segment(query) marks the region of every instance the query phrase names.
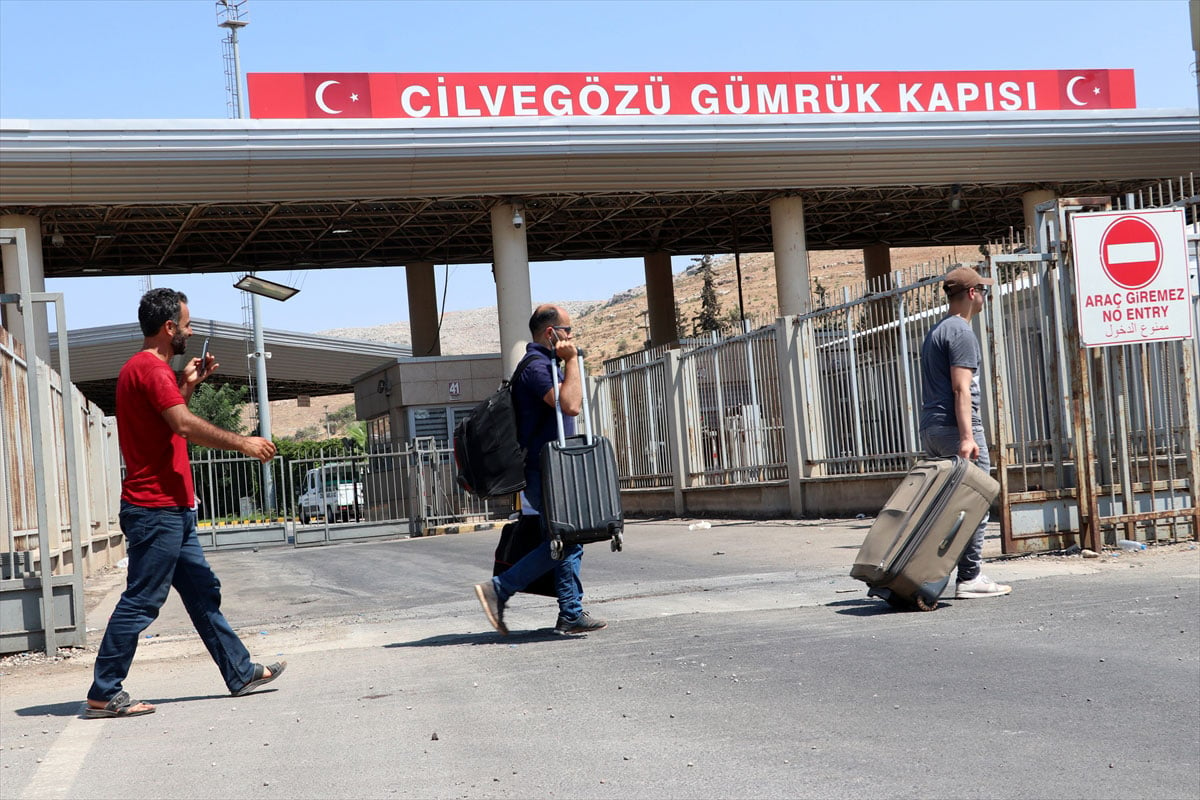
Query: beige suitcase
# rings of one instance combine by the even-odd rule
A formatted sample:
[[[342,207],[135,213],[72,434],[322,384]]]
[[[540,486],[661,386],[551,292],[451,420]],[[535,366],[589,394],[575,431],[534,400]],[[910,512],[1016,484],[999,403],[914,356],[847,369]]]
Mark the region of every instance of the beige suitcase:
[[[946,586],[950,574],[974,532],[999,493],[999,484],[988,474],[967,460],[954,457],[919,460],[894,492],[878,515],[858,553],[850,574],[870,586],[869,595],[880,597],[894,607],[933,610]]]

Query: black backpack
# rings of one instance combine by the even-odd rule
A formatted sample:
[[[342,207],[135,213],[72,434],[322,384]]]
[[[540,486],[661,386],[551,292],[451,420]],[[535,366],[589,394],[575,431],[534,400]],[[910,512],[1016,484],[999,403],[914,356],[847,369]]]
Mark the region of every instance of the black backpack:
[[[457,469],[457,482],[467,492],[482,498],[489,498],[516,493],[526,486],[524,474],[525,450],[518,441],[517,422],[511,387],[523,371],[537,356],[529,353],[518,365],[511,379],[503,381],[499,389],[475,407],[469,416],[457,425],[453,435],[454,453]]]

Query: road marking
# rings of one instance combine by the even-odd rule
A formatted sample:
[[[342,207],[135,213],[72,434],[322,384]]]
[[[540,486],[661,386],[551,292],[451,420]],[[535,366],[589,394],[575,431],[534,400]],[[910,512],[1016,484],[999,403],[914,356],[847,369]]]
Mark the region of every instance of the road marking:
[[[69,797],[76,777],[105,724],[103,720],[89,720],[77,717],[70,720],[51,746],[49,751],[42,760],[21,796],[30,800],[55,800]],[[83,706],[81,702],[80,714]]]

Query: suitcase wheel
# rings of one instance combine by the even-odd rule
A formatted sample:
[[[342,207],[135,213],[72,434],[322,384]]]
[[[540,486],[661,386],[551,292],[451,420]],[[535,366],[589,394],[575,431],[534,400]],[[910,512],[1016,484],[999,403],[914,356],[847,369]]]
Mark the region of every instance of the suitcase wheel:
[[[938,602],[936,599],[931,603],[924,600],[919,594],[910,600],[899,596],[887,590],[883,590],[875,595],[883,598],[892,609],[903,611],[907,611],[918,610],[924,612],[934,611],[938,607]]]
[[[927,602],[918,594],[915,598],[915,606],[921,611],[926,612],[933,611],[938,607],[938,602],[936,599],[931,602]]]
[[[556,537],[550,541],[550,553],[552,560],[558,561],[562,559],[563,555],[563,544],[561,538]]]
[[[614,553],[622,550],[623,542],[622,533],[616,532],[611,540],[611,548]]]

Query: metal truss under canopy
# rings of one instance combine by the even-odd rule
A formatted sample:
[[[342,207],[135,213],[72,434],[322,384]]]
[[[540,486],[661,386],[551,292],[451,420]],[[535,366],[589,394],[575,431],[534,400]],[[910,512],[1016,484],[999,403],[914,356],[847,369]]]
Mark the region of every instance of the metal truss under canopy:
[[[46,240],[42,258],[46,277],[70,277],[91,274],[167,274],[403,265],[411,263],[490,263],[493,258],[489,208],[506,198],[483,196],[326,202],[99,205],[40,207],[0,207],[0,213],[41,215]],[[654,251],[686,255],[772,251],[770,201],[779,191],[735,192],[548,194],[521,197],[531,261],[643,256]],[[973,244],[1000,239],[1023,226],[1021,193],[1037,186],[966,184],[809,190],[803,193],[808,247],[813,250],[858,248],[881,243],[893,246]],[[1064,196],[1112,196],[1140,188],[1144,181],[1096,182],[1056,185],[1055,191]],[[948,200],[956,187],[961,190],[962,206],[951,211]]]

